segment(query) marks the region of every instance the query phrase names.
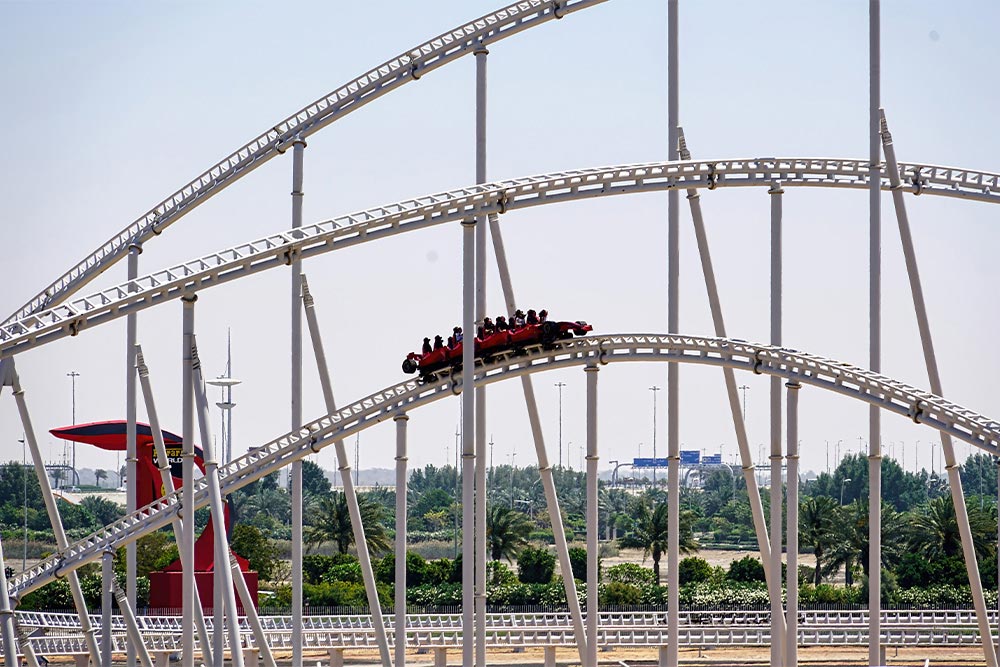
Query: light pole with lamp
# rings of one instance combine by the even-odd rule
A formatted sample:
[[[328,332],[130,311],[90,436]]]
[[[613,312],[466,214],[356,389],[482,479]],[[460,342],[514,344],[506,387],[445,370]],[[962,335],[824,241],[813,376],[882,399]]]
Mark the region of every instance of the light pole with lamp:
[[[22,446],[22,466],[23,496],[23,527],[24,533],[22,563],[22,572],[26,571],[27,544],[28,538],[27,501],[28,501],[27,486],[27,473],[25,441],[24,433],[19,441]]]
[[[653,438],[652,442],[653,452],[653,468],[652,472],[653,478],[653,486],[656,487],[657,481],[657,463],[656,459],[657,455],[656,448],[656,432],[657,428],[656,423],[656,394],[661,388],[655,385],[649,388],[653,396]]]
[[[516,456],[516,451],[510,454],[510,480],[509,484],[510,492],[510,505],[511,509],[514,509],[514,467],[514,463]]]
[[[850,478],[846,478],[842,480],[840,498],[840,505],[843,506],[843,501],[844,489],[846,484],[851,482],[853,480]]]
[[[562,390],[567,384],[561,381],[554,384],[558,388],[559,402],[559,446],[558,468],[562,469]]]
[[[75,379],[81,375],[74,370],[71,370],[66,376],[71,377],[72,387],[72,422],[74,426],[76,424],[75,407]],[[73,485],[77,486],[79,485],[76,466],[76,443],[74,440],[72,447],[72,459]]]

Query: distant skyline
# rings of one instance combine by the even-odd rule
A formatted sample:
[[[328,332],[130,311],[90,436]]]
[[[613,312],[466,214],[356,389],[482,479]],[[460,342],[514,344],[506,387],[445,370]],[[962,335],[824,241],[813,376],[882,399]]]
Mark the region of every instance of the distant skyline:
[[[290,16],[269,3],[134,4],[113,0],[96,4],[12,2],[0,4],[1,119],[9,131],[0,167],[4,254],[0,317],[5,317],[65,270],[184,183],[263,130],[377,64],[502,4],[439,0],[429,3],[300,4]],[[867,158],[867,1],[681,3],[680,115],[694,157],[811,156]],[[613,0],[505,40],[489,50],[488,177],[493,180],[578,168],[664,160],[666,156],[666,2]],[[550,309],[555,318],[590,320],[598,332],[666,332],[666,195],[649,194],[543,207],[503,217],[503,232],[520,306]],[[887,2],[882,3],[882,99],[901,161],[1000,171],[1000,134],[993,131],[1000,95],[988,78],[999,55],[997,3]],[[345,404],[404,379],[399,363],[426,335],[449,330],[461,317],[460,232],[449,226],[317,257],[303,265],[317,302],[339,404]],[[374,102],[310,139],[305,158],[305,218],[307,222],[474,183],[474,60],[466,57]],[[998,207],[936,197],[907,197],[946,397],[989,416],[1000,414],[994,287],[1000,283]],[[790,347],[867,367],[867,194],[791,188],[785,196],[784,343]],[[195,315],[201,356],[210,378],[225,373],[227,327],[232,329],[234,392],[234,457],[289,430],[288,273],[274,270],[202,292]],[[44,456],[53,461],[63,449],[46,431],[71,423],[70,370],[77,371],[77,422],[124,418],[125,324],[122,320],[19,356],[18,366]],[[762,189],[701,192],[730,337],[768,341],[768,197]],[[191,213],[145,248],[139,267],[145,273],[290,227],[290,159],[277,158]],[[653,453],[653,400],[648,387],[658,385],[656,436],[658,455],[666,453],[666,365],[618,364],[600,373],[600,465]],[[927,388],[890,197],[883,195],[883,374]],[[681,447],[732,456],[737,446],[718,369],[681,367]],[[828,441],[855,452],[867,437],[867,406],[813,390],[801,394],[802,469],[825,471]],[[180,304],[172,303],[140,314],[139,330],[164,428],[180,431]],[[563,386],[563,464],[585,440],[584,374],[578,369],[537,374],[534,379],[550,461],[558,458],[557,382]],[[534,451],[518,382],[490,387],[487,428],[498,462],[534,463]],[[412,413],[409,466],[451,463],[459,401],[447,400]],[[712,329],[686,201],[681,197],[681,332],[707,335]],[[903,467],[929,469],[936,433],[888,414],[882,418],[885,454],[907,452]],[[768,380],[742,373],[752,457],[769,442]],[[361,434],[362,468],[391,467],[395,436],[390,422]],[[0,393],[0,459],[21,460],[21,426],[8,390]],[[305,420],[325,412],[313,363],[305,354]],[[78,467],[115,469],[115,454],[80,446]],[[124,262],[87,287],[85,293],[125,280]],[[491,314],[502,302],[491,253],[488,291]],[[315,457],[321,466],[334,469],[332,447]],[[213,407],[211,433],[219,436],[218,410]],[[964,461],[971,448],[957,442],[957,457]]]

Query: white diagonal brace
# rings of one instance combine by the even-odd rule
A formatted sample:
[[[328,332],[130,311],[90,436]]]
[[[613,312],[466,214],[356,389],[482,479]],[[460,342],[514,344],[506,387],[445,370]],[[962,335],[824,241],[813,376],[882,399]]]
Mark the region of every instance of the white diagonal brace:
[[[50,486],[22,388],[12,358],[8,365],[7,370],[25,436],[32,458],[34,468],[60,555],[66,550],[69,544],[56,502]],[[94,665],[100,665],[100,651],[95,638],[95,630],[91,623],[87,607],[77,574],[74,569],[66,575],[76,611],[81,617],[81,627],[84,633],[89,655]]]
[[[350,515],[355,543],[380,656],[383,667],[392,667],[390,652],[372,566],[349,462],[343,439],[336,439],[334,444],[342,479],[344,492]],[[302,301],[316,361],[318,373],[327,409],[331,414],[337,412],[327,361],[315,311],[314,300],[309,290],[307,278],[302,274]]]
[[[891,190],[910,287],[931,391],[940,397],[943,393],[916,257],[898,170],[893,142],[885,120],[884,110],[880,109],[881,136],[887,169],[892,185]],[[960,472],[951,438],[943,431],[940,436],[946,464],[953,503],[960,534],[964,557],[981,637],[985,660],[988,667],[997,667],[997,655],[992,636],[964,495],[961,482]]]
[[[196,339],[192,335],[192,379],[205,468],[205,477],[207,481],[210,500],[209,504],[214,526],[213,535],[215,542],[216,564],[213,570],[214,577],[220,578],[226,615],[226,624],[230,637],[231,660],[233,667],[243,667],[242,641],[234,585],[231,570],[225,565],[228,558],[229,548],[224,509],[224,499],[220,489],[218,467],[215,449],[210,433],[208,405],[197,348]],[[222,643],[216,640],[214,656],[216,664],[222,667],[223,659]],[[213,627],[213,634],[218,637],[224,630],[220,627]],[[226,559],[219,561],[220,556]]]
[[[742,467],[759,548],[769,586],[780,587],[781,583],[772,581],[772,571],[768,566],[771,561],[771,552],[766,523],[746,431],[744,417],[741,410],[735,376],[732,369],[727,368],[723,371],[733,423],[741,457]],[[696,189],[689,189],[687,196],[689,203],[715,331],[717,337],[726,337],[726,330],[705,227],[700,205],[700,196]],[[682,160],[690,159],[683,132],[678,127],[679,147]]]

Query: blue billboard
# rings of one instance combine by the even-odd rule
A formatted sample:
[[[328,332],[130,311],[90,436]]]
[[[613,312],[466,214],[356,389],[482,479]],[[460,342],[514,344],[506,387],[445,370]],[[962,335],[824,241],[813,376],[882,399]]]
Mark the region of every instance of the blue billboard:
[[[668,464],[668,458],[634,458],[632,466],[634,468],[665,468]]]
[[[698,465],[701,461],[701,454],[700,450],[680,450],[680,463],[683,465]]]
[[[706,455],[700,460],[703,465],[722,465],[721,454],[719,454]]]

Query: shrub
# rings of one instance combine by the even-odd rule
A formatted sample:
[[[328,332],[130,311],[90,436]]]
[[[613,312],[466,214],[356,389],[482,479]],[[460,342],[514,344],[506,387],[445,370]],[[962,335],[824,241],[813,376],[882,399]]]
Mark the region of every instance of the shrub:
[[[426,560],[416,553],[407,550],[406,559],[406,586],[417,586],[425,583],[425,577],[428,565]],[[374,572],[377,580],[386,584],[395,584],[395,555],[390,553],[378,561],[374,568]]]
[[[518,579],[524,583],[549,583],[552,579],[554,572],[556,559],[555,555],[546,549],[527,546],[520,552],[518,559]]]
[[[310,584],[317,584],[321,582],[324,574],[333,566],[335,562],[333,556],[315,554],[303,555],[303,582]]]
[[[654,572],[650,569],[634,563],[622,563],[608,568],[605,573],[605,577],[606,581],[632,585],[638,587],[656,585]]]
[[[568,551],[573,577],[576,580],[587,582],[587,561],[588,555],[587,550],[581,547],[570,547]]]
[[[487,580],[490,586],[494,586],[498,587],[505,586],[510,586],[516,584],[518,580],[516,575],[506,564],[501,561],[491,561],[487,563]]]
[[[704,559],[692,556],[682,559],[679,563],[679,581],[682,586],[691,583],[707,582],[712,578],[713,570],[711,565]]]
[[[748,583],[755,582],[762,582],[766,581],[764,567],[759,559],[748,555],[731,563],[727,578],[732,581]]]
[[[424,575],[426,584],[439,584],[448,583],[451,579],[453,567],[452,561],[446,558],[442,558],[435,560],[426,562],[425,572]]]
[[[600,601],[602,605],[637,605],[643,603],[643,591],[637,586],[616,581],[611,581],[601,586],[600,591]]]

